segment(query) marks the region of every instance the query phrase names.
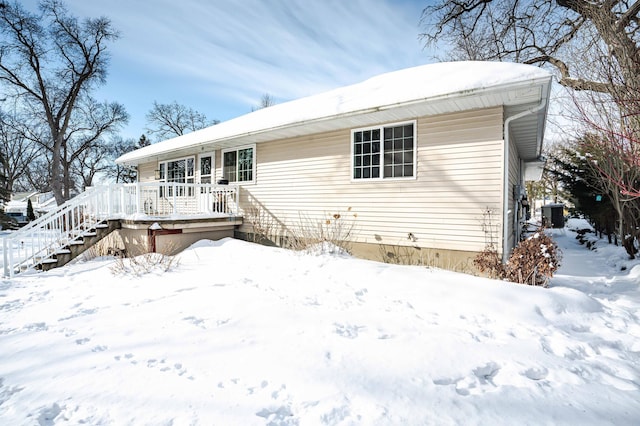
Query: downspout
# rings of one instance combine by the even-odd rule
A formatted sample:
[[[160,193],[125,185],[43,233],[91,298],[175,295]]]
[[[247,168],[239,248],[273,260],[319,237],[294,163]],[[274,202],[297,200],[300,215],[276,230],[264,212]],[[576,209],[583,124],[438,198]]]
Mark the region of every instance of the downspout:
[[[547,97],[543,94],[541,102],[536,106],[534,107],[507,118],[504,123],[504,141],[505,145],[504,152],[504,159],[503,206],[503,235],[502,258],[502,262],[506,264],[508,257],[507,248],[509,232],[508,212],[509,208],[509,155],[510,143],[509,130],[511,122],[523,117],[537,112],[546,107],[547,101]]]

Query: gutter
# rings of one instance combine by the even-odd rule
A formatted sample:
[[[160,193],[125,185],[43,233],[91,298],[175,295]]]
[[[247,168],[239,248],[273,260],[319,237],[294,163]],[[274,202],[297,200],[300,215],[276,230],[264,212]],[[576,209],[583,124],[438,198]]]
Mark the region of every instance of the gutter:
[[[163,143],[180,139],[186,139],[187,141],[168,148],[158,151],[155,144],[124,154],[115,160],[116,164],[138,165],[140,160],[186,149],[193,150],[209,144],[222,144],[229,141],[250,139],[263,134],[330,121],[339,118],[347,118],[365,115],[392,109],[407,107],[422,103],[432,103],[502,92],[504,90],[538,83],[543,78],[537,77],[527,80],[511,82],[485,87],[470,88],[428,97],[401,101],[388,104],[343,112],[335,112],[335,108],[325,116],[305,118],[294,122],[286,122],[270,127],[258,128],[240,133],[227,134],[219,137],[205,137],[200,141],[191,141],[198,138],[193,135],[207,129],[203,129],[157,143]],[[244,120],[248,116],[257,112],[265,113],[265,111],[274,116],[284,113],[279,110],[284,106],[307,98],[302,98],[240,116],[213,126],[219,129],[228,123],[239,119]],[[147,149],[152,153],[139,153],[134,155],[135,152]],[[310,96],[313,97],[321,97],[328,92]],[[544,77],[545,82],[549,79]]]
[[[509,153],[510,145],[509,130],[511,122],[528,115],[533,114],[546,107],[548,102],[549,88],[547,88],[547,93],[542,95],[542,99],[538,105],[527,110],[507,118],[504,123],[504,141],[505,145],[504,150],[504,170],[503,193],[503,233],[502,256],[502,262],[506,264],[508,257],[507,248],[509,232],[508,233],[509,227],[508,217],[509,205],[508,201],[509,197]],[[541,150],[543,136],[543,134],[540,139],[540,148]]]

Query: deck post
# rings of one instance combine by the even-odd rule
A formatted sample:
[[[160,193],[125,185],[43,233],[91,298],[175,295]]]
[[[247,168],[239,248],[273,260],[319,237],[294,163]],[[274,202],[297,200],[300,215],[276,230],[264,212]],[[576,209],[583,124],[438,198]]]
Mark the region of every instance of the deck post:
[[[113,193],[112,189],[114,188],[112,184],[108,186],[107,195],[107,210],[108,218],[111,218],[113,215],[113,201],[112,196],[113,198]]]
[[[234,203],[235,201],[234,211],[234,215],[236,215],[237,217],[239,210],[239,197],[240,187],[238,184],[235,188],[235,197]]]
[[[136,182],[135,189],[136,187],[136,192],[135,196],[136,202],[136,213],[140,214],[141,212],[142,214],[141,207],[141,198],[142,196],[140,186],[140,182]]]
[[[173,192],[173,213],[174,215],[177,214],[177,192],[178,188],[175,182],[173,184],[172,182]]]

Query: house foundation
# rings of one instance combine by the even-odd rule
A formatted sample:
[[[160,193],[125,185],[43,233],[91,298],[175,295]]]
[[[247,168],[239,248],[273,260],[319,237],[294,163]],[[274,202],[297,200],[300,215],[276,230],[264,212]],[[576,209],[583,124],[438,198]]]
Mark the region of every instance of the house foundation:
[[[242,224],[242,217],[223,217],[215,218],[180,220],[165,219],[121,220],[121,228],[117,231],[124,245],[124,249],[128,255],[133,256],[149,252],[156,252],[171,255],[178,253],[198,241],[204,239],[217,240],[228,237],[234,237],[235,228]]]

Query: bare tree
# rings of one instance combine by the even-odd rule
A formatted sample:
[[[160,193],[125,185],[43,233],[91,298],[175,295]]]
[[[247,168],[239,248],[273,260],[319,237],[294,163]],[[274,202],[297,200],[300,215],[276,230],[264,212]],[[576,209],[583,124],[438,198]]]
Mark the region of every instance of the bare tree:
[[[276,104],[274,97],[270,94],[268,93],[264,93],[261,98],[260,103],[257,107],[252,107],[252,112],[261,109],[267,108]]]
[[[150,145],[150,142],[144,133],[137,141],[130,139],[123,139],[118,137],[113,140],[110,145],[111,150],[110,157],[114,159],[126,153],[142,147]],[[127,166],[122,166],[111,161],[109,167],[106,172],[106,176],[112,179],[117,183],[128,183],[135,182],[137,178],[137,170]]]
[[[99,173],[107,171],[110,165],[109,147],[102,143],[96,145],[93,149],[80,152],[76,157],[75,161],[70,164],[70,174],[74,177],[73,182],[78,182],[78,186],[82,186],[78,190],[84,189],[93,185],[94,180]]]
[[[429,45],[441,44],[454,47],[454,59],[505,60],[532,64],[551,65],[559,74],[559,84],[577,90],[586,90],[619,95],[621,90],[631,88],[637,93],[640,88],[640,58],[638,39],[640,1],[631,2],[620,0],[530,0],[526,1],[500,0],[441,0],[424,8],[421,21],[427,32],[420,34]],[[607,58],[600,58],[622,78],[618,81],[603,80],[596,67],[585,66],[576,60],[575,50],[578,45],[582,54],[587,50],[601,51],[602,46],[606,48]]]
[[[118,37],[108,18],[86,19],[81,21],[69,14],[64,4],[59,0],[45,0],[40,3],[40,14],[34,14],[27,11],[17,2],[1,2],[0,11],[0,82],[10,89],[15,97],[26,105],[34,115],[44,117],[48,130],[47,138],[51,153],[50,184],[57,202],[62,203],[70,194],[64,192],[64,181],[62,174],[63,149],[68,138],[69,127],[79,99],[97,85],[105,82],[108,61],[107,44]]]
[[[115,103],[100,103],[87,96],[79,100],[70,125],[68,134],[63,143],[61,163],[64,182],[64,194],[69,195],[73,189],[82,189],[74,187],[79,185],[83,187],[92,186],[93,178],[100,172],[106,170],[106,163],[109,159],[110,150],[106,137],[113,137],[124,123],[128,121],[128,115],[121,104]]]
[[[441,0],[423,9],[422,22],[427,30],[422,36],[428,44],[448,43],[454,47],[454,59],[507,60],[550,67],[556,71],[559,83],[569,89],[578,113],[569,118],[575,123],[582,123],[581,134],[597,134],[596,140],[608,145],[610,167],[601,167],[600,175],[626,196],[640,197],[640,183],[624,176],[628,168],[637,169],[640,165],[640,1],[608,0],[539,0],[519,1],[497,0]]]
[[[2,164],[3,171],[6,181],[6,187],[9,192],[14,191],[14,186],[22,179],[23,181],[33,165],[34,160],[39,156],[42,150],[40,146],[29,139],[28,134],[37,130],[35,128],[31,128],[25,120],[14,113],[9,113],[0,111],[0,150],[4,155],[4,160]]]
[[[146,117],[148,126],[146,130],[153,135],[159,140],[163,140],[183,135],[187,133],[205,128],[219,123],[219,120],[209,120],[206,115],[189,107],[179,104],[175,101],[169,104],[161,104],[154,101],[152,109],[147,113]]]
[[[46,151],[42,151],[42,153],[30,163],[29,170],[15,185],[15,189],[19,191],[29,191],[34,190],[41,192],[46,192],[51,191],[50,183],[51,181],[51,165],[50,153]]]
[[[5,166],[0,169],[0,201],[8,201],[10,198],[11,192],[7,186],[7,179],[4,172]],[[5,165],[5,158],[3,153],[0,149],[0,164]]]

